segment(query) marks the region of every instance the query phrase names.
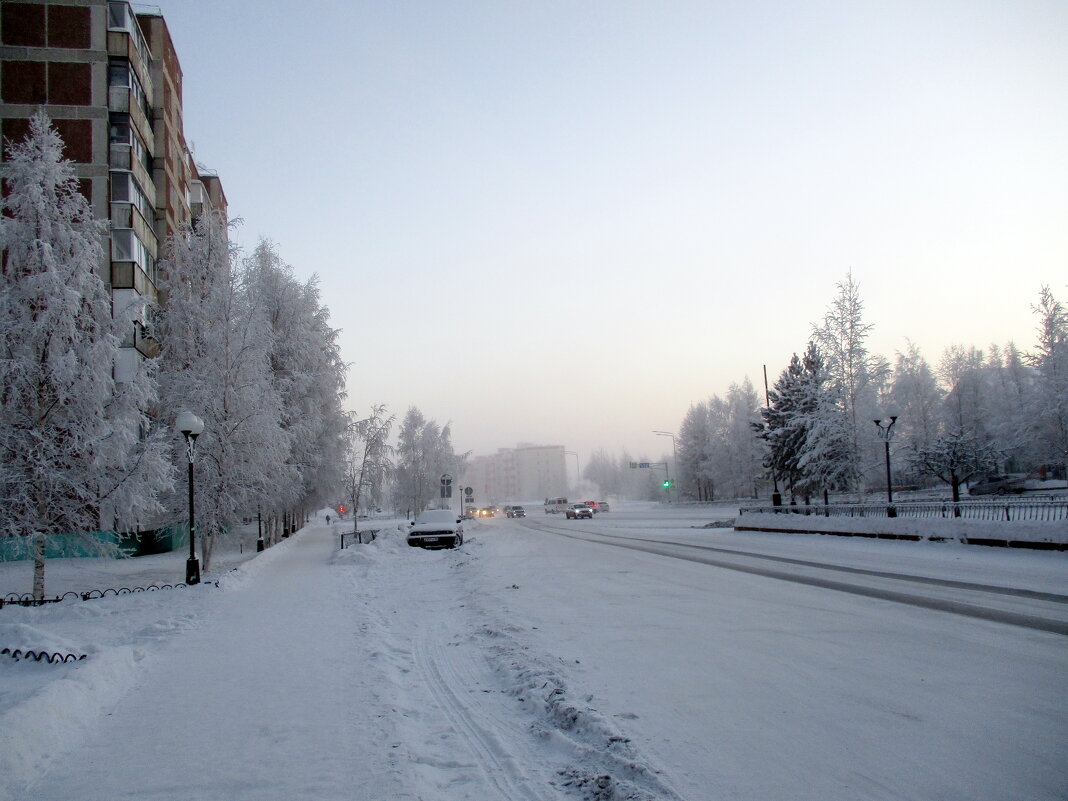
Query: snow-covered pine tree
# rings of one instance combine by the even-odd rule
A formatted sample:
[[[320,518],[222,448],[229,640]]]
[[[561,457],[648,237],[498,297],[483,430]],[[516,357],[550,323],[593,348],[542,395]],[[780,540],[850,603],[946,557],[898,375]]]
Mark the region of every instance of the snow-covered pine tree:
[[[57,535],[73,535],[98,553],[115,547],[91,532],[136,527],[159,510],[157,496],[173,479],[159,439],[144,412],[155,399],[150,362],[117,386],[112,373],[120,342],[109,293],[97,271],[105,261],[99,238],[103,224],[94,220],[70,164],[62,158],[63,142],[41,111],[31,119],[27,139],[8,148],[0,225],[3,258],[0,308],[0,535],[21,537],[33,549],[33,597],[43,598],[46,542]]]
[[[860,297],[859,288],[850,271],[845,280],[837,284],[838,292],[825,314],[822,324],[813,327],[812,336],[822,355],[833,390],[834,403],[821,403],[820,416],[810,435],[815,445],[820,438],[829,437],[830,441],[818,443],[819,457],[810,452],[809,460],[834,457],[843,464],[819,466],[820,472],[835,476],[835,483],[846,482],[850,490],[860,492],[870,455],[874,455],[875,431],[871,421],[875,419],[876,391],[886,367],[885,361],[869,353],[866,342],[872,326],[863,321],[863,303]],[[834,419],[836,414],[845,419]]]

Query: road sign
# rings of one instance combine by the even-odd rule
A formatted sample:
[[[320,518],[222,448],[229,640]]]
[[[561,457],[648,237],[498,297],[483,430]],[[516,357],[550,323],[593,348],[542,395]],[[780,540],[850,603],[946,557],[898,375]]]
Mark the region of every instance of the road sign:
[[[649,462],[639,462],[638,465],[639,468],[649,468],[651,467],[651,463]]]
[[[473,491],[472,487],[469,486],[464,489],[464,494],[469,498],[473,495]]]

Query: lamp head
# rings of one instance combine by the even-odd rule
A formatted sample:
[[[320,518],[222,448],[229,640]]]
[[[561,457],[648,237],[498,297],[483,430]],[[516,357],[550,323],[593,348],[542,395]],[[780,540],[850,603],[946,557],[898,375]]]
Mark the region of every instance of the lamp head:
[[[187,410],[184,410],[177,415],[175,426],[177,430],[187,437],[197,437],[204,431],[204,423],[202,419]]]

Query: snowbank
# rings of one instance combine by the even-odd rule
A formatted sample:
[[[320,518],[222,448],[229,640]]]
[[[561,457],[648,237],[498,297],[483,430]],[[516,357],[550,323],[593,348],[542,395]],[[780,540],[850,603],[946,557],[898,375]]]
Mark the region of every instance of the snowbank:
[[[827,517],[787,513],[746,513],[737,518],[734,526],[736,531],[762,531],[788,533],[817,533],[852,536],[944,541],[1017,547],[1046,547],[1062,550],[1068,548],[1068,522],[1000,522],[959,519],[917,518]]]

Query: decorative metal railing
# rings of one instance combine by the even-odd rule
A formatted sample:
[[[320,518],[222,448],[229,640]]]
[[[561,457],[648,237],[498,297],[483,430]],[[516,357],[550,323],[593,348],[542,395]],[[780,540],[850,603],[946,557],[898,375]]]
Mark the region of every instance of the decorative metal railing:
[[[112,596],[116,596],[170,589],[185,588],[187,584],[181,583],[174,584],[152,585],[145,587],[135,587],[107,588],[102,590],[94,589],[83,592],[70,591],[59,596],[36,599],[29,593],[8,593],[0,599],[0,608],[6,605],[33,606],[61,602],[71,598],[85,601]],[[205,582],[214,583],[217,587],[217,582]]]
[[[739,515],[754,514],[788,514],[815,515],[827,517],[880,518],[894,517],[905,518],[957,518],[1001,522],[1047,522],[1068,521],[1068,500],[1014,500],[992,501],[922,502],[811,505],[807,506],[795,505],[743,507],[739,509]]]

